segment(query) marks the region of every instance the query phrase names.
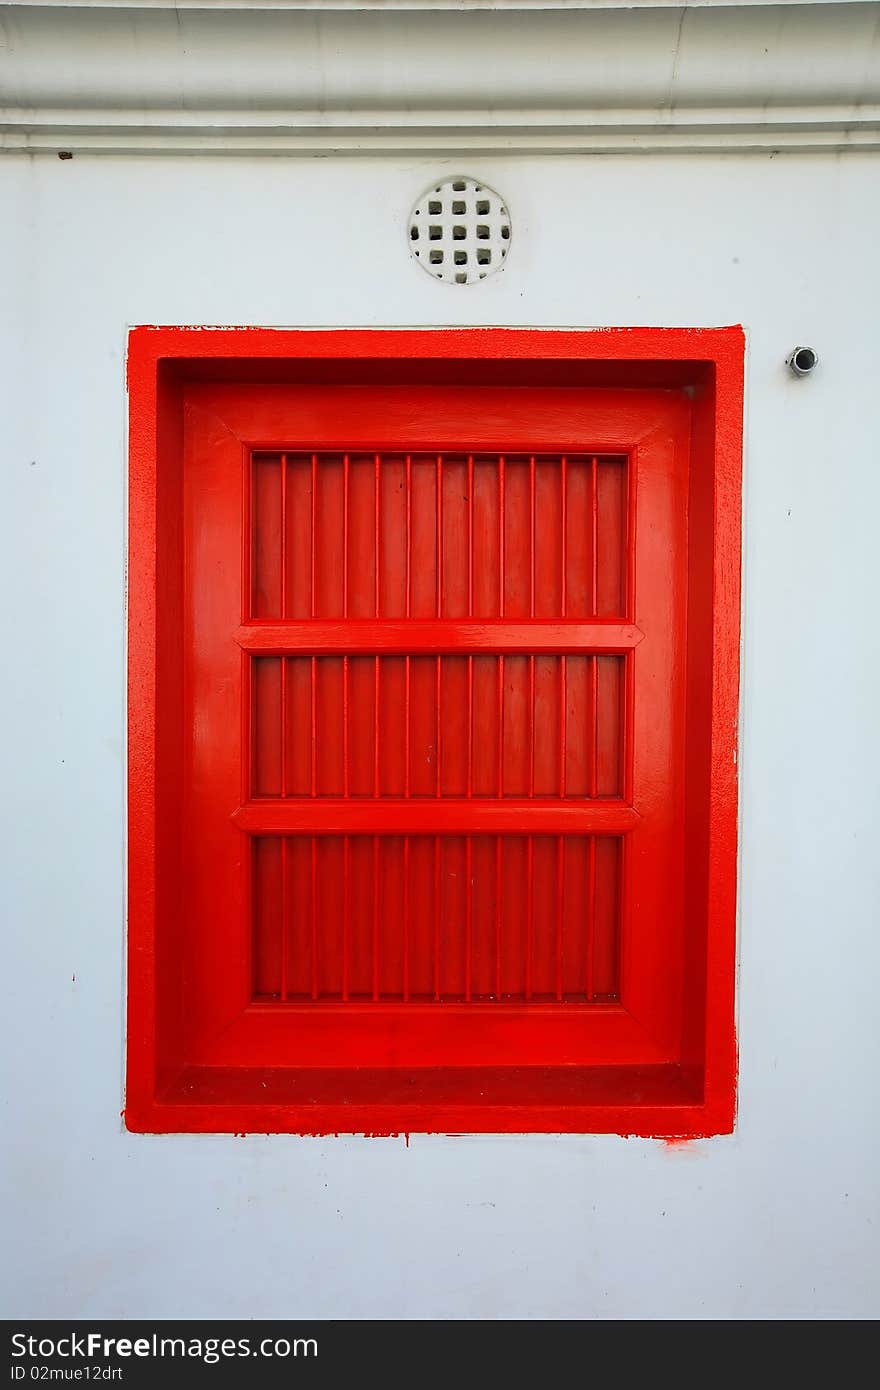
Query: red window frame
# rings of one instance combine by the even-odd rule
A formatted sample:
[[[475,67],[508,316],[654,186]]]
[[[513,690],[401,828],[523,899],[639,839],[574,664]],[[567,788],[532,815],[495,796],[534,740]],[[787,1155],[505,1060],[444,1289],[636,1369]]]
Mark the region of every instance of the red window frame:
[[[741,329],[552,331],[530,330],[299,331],[138,328],[130,334],[128,1062],[125,1119],[132,1130],[269,1132],[566,1131],[688,1136],[727,1132],[733,1125],[736,1064],[734,1014],[742,379],[744,339]],[[494,391],[529,447],[581,448],[638,459],[640,486],[678,489],[679,500],[655,549],[655,562],[681,592],[671,628],[633,660],[658,661],[653,686],[675,665],[679,674],[668,716],[681,732],[680,788],[664,834],[638,839],[637,818],[625,803],[574,810],[595,831],[624,829],[639,851],[639,898],[626,912],[625,998],[606,1006],[510,1011],[509,1024],[493,1033],[469,1004],[351,1010],[344,1029],[328,1025],[328,1011],[266,1007],[248,996],[240,914],[227,908],[237,889],[212,867],[240,787],[239,832],[278,833],[298,827],[303,813],[289,806],[260,807],[246,796],[229,709],[241,707],[242,652],[285,650],[283,634],[247,625],[234,594],[211,605],[213,630],[197,635],[202,667],[187,668],[186,534],[181,502],[192,489],[224,477],[227,513],[246,514],[241,459],[259,444],[314,447],[314,433],[291,440],[291,394],[356,382],[385,404],[389,448],[410,445],[395,428],[394,389],[428,412],[432,390]],[[232,730],[209,777],[194,780],[184,771],[186,681],[233,693],[232,704],[214,701],[213,728]],[[570,437],[560,441],[558,409],[542,438],[540,421],[525,419],[517,386],[569,394]],[[641,631],[633,620],[592,632],[593,650],[636,651]],[[418,806],[385,806],[382,828],[403,833],[418,824]],[[529,807],[491,803],[483,812],[489,829],[529,815]],[[635,750],[651,746],[652,707],[635,704]],[[643,798],[653,796],[650,754],[639,752],[632,777]],[[469,446],[492,447],[478,407],[470,410]],[[546,812],[549,832],[572,825],[572,806]],[[358,443],[355,413],[339,422],[343,444]],[[665,621],[661,608],[633,614],[658,633]],[[676,876],[664,878],[672,844],[682,848]],[[181,887],[194,878],[202,884],[193,899]],[[668,925],[656,932],[658,902]]]

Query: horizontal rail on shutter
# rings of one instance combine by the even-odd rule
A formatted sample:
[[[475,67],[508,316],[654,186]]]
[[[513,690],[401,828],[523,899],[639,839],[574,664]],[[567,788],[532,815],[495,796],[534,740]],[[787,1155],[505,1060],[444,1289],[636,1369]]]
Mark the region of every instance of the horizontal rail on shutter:
[[[332,652],[345,653],[371,653],[432,654],[468,651],[544,653],[621,653],[636,647],[645,635],[635,624],[613,620],[583,621],[570,620],[554,621],[476,621],[439,618],[426,620],[375,619],[308,620],[283,623],[253,622],[237,628],[234,639],[247,652],[264,655]]]
[[[501,801],[466,799],[397,799],[367,800],[323,799],[283,800],[266,798],[240,806],[232,815],[233,822],[244,832],[257,835],[418,834],[621,834],[633,829],[640,822],[640,813],[618,799],[564,803],[547,799],[508,799]]]

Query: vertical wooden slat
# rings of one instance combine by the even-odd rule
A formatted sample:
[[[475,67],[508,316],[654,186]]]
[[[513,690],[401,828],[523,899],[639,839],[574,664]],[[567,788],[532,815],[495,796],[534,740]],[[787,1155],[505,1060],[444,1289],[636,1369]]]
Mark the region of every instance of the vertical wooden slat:
[[[568,553],[567,544],[568,522],[568,460],[564,454],[561,458],[561,472],[560,565],[561,615],[564,619],[567,615],[567,571]],[[559,679],[560,693],[559,716],[559,794],[563,799],[566,795],[567,723],[567,658],[563,653],[559,659]]]
[[[317,837],[312,836],[311,841],[310,888],[310,928],[311,950],[311,994],[313,1000],[318,998],[319,983],[318,960],[318,902],[317,897],[318,887],[317,864]]]
[[[313,655],[310,660],[310,689],[311,693],[310,702],[311,729],[310,746],[310,794],[313,798],[317,796],[317,658]]]
[[[405,610],[406,618],[412,615],[412,459],[411,454],[406,454],[406,476],[405,480],[406,502],[406,532]]]
[[[380,772],[380,709],[381,687],[381,673],[380,658],[377,654],[374,658],[374,717],[373,740],[374,747],[373,772],[373,796],[379,798],[381,789]]]
[[[246,606],[243,613],[244,617],[256,617],[258,612],[256,588],[257,578],[257,553],[258,539],[257,535],[258,515],[256,495],[256,460],[252,457],[246,476],[243,503],[244,512],[243,561],[243,572],[242,576],[243,596],[246,595]]]
[[[465,1001],[470,1003],[472,990],[473,920],[473,885],[472,838],[469,834],[466,838],[466,910],[465,933]]]
[[[625,707],[622,758],[623,772],[623,796],[630,803],[633,798],[633,781],[634,753],[633,734],[635,718],[635,668],[632,651],[624,656],[624,693]],[[626,611],[628,616],[634,616],[636,599],[635,533],[636,527],[636,489],[633,465],[628,461],[626,488],[627,517],[626,526]]]
[[[535,457],[531,455],[529,467],[529,601],[529,609],[530,617],[534,618],[535,614],[536,564],[536,468]]]
[[[288,455],[282,452],[280,463],[281,518],[280,525],[280,613],[284,621],[288,616]],[[288,767],[287,726],[288,713],[287,704],[287,687],[288,665],[287,660],[282,656],[280,664],[280,709],[281,721],[279,746],[280,750],[280,796],[287,796],[287,771]]]
[[[599,515],[598,506],[598,458],[593,457],[591,463],[591,614],[596,617],[598,610],[598,565],[599,561],[598,546]]]
[[[589,658],[591,686],[591,702],[592,716],[590,762],[590,797],[594,798],[598,795],[599,706],[598,657],[594,654]]]
[[[474,459],[470,453],[467,464],[468,476],[468,591],[467,610],[469,618],[473,616],[474,604]],[[473,796],[473,731],[474,682],[473,657],[469,655],[467,661],[467,777],[466,795],[469,799]]]
[[[496,1000],[500,1000],[502,993],[503,921],[503,838],[499,834],[496,838],[495,871],[495,989]]]
[[[342,548],[343,570],[343,617],[348,618],[349,594],[349,545],[350,511],[349,497],[350,481],[350,465],[349,456],[346,452],[343,457],[343,535]]]
[[[379,913],[379,836],[373,836],[372,912],[372,996],[374,1001],[378,1001],[380,994],[380,948]]]
[[[435,505],[436,513],[436,617],[441,618],[443,610],[443,456],[437,453],[435,465],[436,491]],[[441,750],[442,730],[442,710],[441,706],[442,684],[442,658],[439,654],[435,659],[435,771],[436,797],[442,797],[442,754]]]
[[[350,706],[350,686],[349,657],[346,653],[343,657],[343,796],[347,799],[350,794],[350,735],[351,729]]]
[[[499,515],[498,521],[499,527],[499,614],[503,618],[505,614],[505,589],[506,585],[505,554],[505,459],[502,454],[498,459]],[[505,660],[503,652],[498,658],[498,784],[497,793],[499,797],[503,796],[504,780],[504,664]]]
[[[528,794],[531,799],[535,797],[535,755],[536,733],[536,659],[532,653],[529,658],[528,730],[529,742],[529,771]]]
[[[439,453],[436,458],[436,616],[441,618],[443,610],[443,456]]]
[[[411,659],[409,655],[405,656],[404,684],[404,797],[409,798],[411,794]]]
[[[346,452],[343,456],[343,529],[342,550],[343,568],[342,583],[343,587],[342,600],[343,618],[347,618],[349,611],[349,553],[350,507],[349,503],[350,471],[349,456]],[[350,718],[349,695],[349,659],[347,653],[343,658],[343,711],[342,716],[343,732],[343,796],[348,799],[350,784]],[[347,911],[344,927],[344,953],[347,968]],[[348,855],[348,847],[346,843],[344,854]],[[346,856],[346,869],[348,861]]]
[[[473,455],[469,455],[467,464],[468,478],[468,616],[473,616],[474,596],[474,462]]]
[[[281,514],[280,557],[281,579],[281,618],[286,619],[288,611],[287,596],[288,585],[287,542],[288,520],[288,502],[287,498],[288,488],[288,462],[286,453],[281,455]]]
[[[594,456],[591,461],[591,527],[592,531],[591,602],[591,610],[594,617],[598,612],[599,545],[598,459]],[[592,717],[590,759],[590,796],[594,799],[597,795],[598,779],[598,666],[597,658],[594,654],[589,660],[591,687],[591,701]]]
[[[403,942],[403,1002],[408,1002],[410,998],[410,837],[405,835],[403,843],[403,918],[402,922]]]
[[[526,843],[527,862],[526,867],[527,889],[526,918],[525,966],[525,996],[528,1001],[532,996],[532,968],[534,924],[534,836],[528,835]]]
[[[280,991],[282,1001],[286,1000],[288,996],[289,907],[288,856],[288,837],[282,837],[281,842],[281,978]]]
[[[349,612],[349,562],[350,540],[350,456],[346,452],[343,456],[343,496],[342,509],[343,513],[342,540],[342,617],[347,620]],[[350,716],[349,693],[349,659],[346,653],[343,657],[342,731],[343,739],[343,796],[348,799],[350,786]],[[344,956],[346,952],[348,926],[346,921],[344,928]],[[344,849],[344,855],[348,854],[347,844]],[[346,856],[346,869],[349,862]]]
[[[413,609],[413,456],[407,453],[406,460],[406,559],[405,596],[403,603],[407,617],[412,617]],[[410,657],[406,656],[403,665],[403,795],[410,796],[410,765],[412,758],[410,751],[410,728],[412,728],[412,714],[410,714],[410,682],[412,678],[410,667]]]
[[[469,655],[467,659],[467,775],[466,794],[469,800],[473,797],[474,732],[474,675],[473,656]]]
[[[411,617],[412,611],[412,455],[407,453],[406,458],[405,491],[406,495],[405,508],[405,525],[406,529],[405,552],[405,614],[407,618]],[[411,659],[408,654],[405,659],[404,732],[404,796],[409,797],[411,793],[411,707]]]
[[[283,656],[280,659],[280,737],[279,741],[280,759],[280,795],[285,798],[288,793],[288,749],[287,745],[288,711],[288,672],[289,662],[287,657]]]
[[[442,795],[442,703],[442,657],[438,654],[435,659],[435,761],[436,795],[439,799]]]
[[[497,797],[502,797],[504,793],[504,659],[503,652],[497,656],[497,722],[498,736],[497,759]]]
[[[351,887],[350,878],[350,841],[351,837],[346,835],[343,839],[343,911],[342,934],[342,999],[347,1002],[349,997],[350,939],[350,891]]]
[[[560,697],[559,720],[559,791],[560,797],[565,798],[567,794],[567,772],[566,768],[567,760],[567,658],[564,654],[559,657],[559,675]]]
[[[586,996],[588,1001],[592,1000],[594,995],[593,978],[593,965],[595,950],[596,922],[596,840],[594,835],[589,838],[588,883],[588,916]]]
[[[561,458],[561,497],[560,520],[560,571],[561,615],[564,619],[567,615],[567,551],[568,505],[567,499],[568,487],[568,463],[567,458],[564,454]]]
[[[310,614],[313,619],[317,612],[316,604],[317,594],[317,541],[316,537],[317,515],[317,488],[318,456],[314,452],[311,456],[310,528]]]
[[[317,454],[313,453],[311,457],[310,532],[310,616],[315,619],[317,598],[317,548],[316,531],[317,479],[318,461]],[[313,798],[317,795],[317,661],[314,654],[311,658],[311,701],[310,705],[311,727],[310,768],[310,793]],[[313,895],[313,923],[314,921],[314,893]],[[313,857],[315,852],[315,846],[313,841]]]
[[[441,997],[441,943],[442,921],[442,888],[441,865],[441,837],[437,834],[434,838],[434,966],[433,974],[434,982],[434,998],[437,1002]]]
[[[381,582],[380,578],[381,564],[381,503],[380,492],[381,482],[380,478],[381,456],[377,453],[374,458],[374,526],[375,560],[374,595],[375,616],[379,618],[381,611]]]
[[[565,865],[565,841],[564,836],[560,835],[557,840],[557,875],[556,898],[556,1000],[561,1002],[563,995],[564,924],[564,887]]]
[[[505,461],[504,456],[499,456],[498,469],[499,493],[499,612],[500,617],[505,617],[505,474]]]

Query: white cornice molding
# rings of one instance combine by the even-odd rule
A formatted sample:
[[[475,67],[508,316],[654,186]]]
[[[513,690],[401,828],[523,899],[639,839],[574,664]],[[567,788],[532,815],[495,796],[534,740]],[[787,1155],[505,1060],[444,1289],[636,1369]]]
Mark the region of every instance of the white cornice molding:
[[[141,0],[142,4],[0,4],[0,150],[42,152],[362,153],[415,154],[648,151],[880,149],[880,2],[678,6],[590,7],[514,0],[496,7],[423,8],[416,0],[346,9],[287,4],[188,8]]]
[[[684,0],[639,0],[4,0],[7,7],[36,8],[101,8],[147,10],[155,9],[178,10],[236,10],[246,12],[280,10],[415,12],[429,10],[438,11],[556,11],[655,8],[729,8],[733,2],[737,7],[843,3],[871,3],[873,0]]]

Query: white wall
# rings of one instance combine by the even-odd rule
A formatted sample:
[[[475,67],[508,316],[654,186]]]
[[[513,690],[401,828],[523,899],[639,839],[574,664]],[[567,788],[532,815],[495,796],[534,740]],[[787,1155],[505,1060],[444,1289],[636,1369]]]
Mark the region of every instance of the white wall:
[[[870,154],[456,159],[504,193],[514,214],[514,242],[505,272],[471,289],[432,282],[409,258],[403,231],[410,202],[447,164],[441,160],[8,157],[0,167],[3,596],[3,838],[5,1082],[13,1246],[5,1261],[8,1316],[856,1317],[877,1316],[876,980],[880,956],[877,841],[878,531],[877,173]],[[748,330],[741,888],[740,1115],[734,1136],[683,1147],[609,1137],[419,1137],[403,1140],[131,1136],[122,1131],[125,441],[124,348],[127,325],[142,323],[313,325],[717,325],[742,321]],[[816,346],[822,363],[812,379],[792,380],[782,362],[796,342]]]

